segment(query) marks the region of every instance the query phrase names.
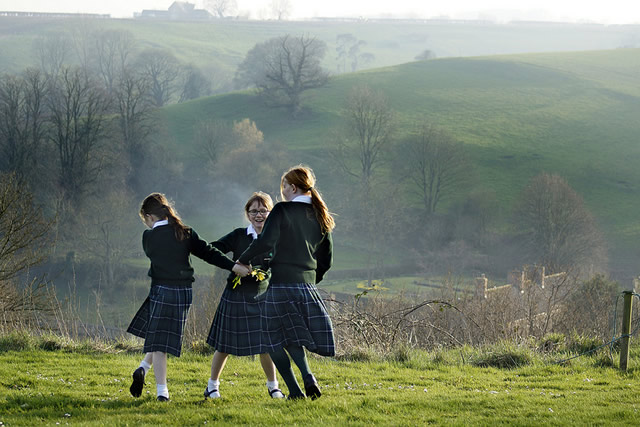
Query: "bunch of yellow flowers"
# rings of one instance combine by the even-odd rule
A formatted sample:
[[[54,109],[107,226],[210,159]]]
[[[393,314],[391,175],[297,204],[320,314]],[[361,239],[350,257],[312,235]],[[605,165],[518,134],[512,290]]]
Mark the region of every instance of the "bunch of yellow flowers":
[[[263,281],[266,277],[266,272],[260,269],[256,268],[254,269],[253,269],[249,275],[255,277],[257,281]],[[240,283],[241,285],[241,276],[235,276],[232,283],[233,283],[233,289],[235,289]]]

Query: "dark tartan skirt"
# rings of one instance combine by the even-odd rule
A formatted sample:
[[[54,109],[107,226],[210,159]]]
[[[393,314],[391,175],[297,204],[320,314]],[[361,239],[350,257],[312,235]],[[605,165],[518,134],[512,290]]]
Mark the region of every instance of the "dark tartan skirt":
[[[268,352],[263,345],[261,319],[262,304],[261,300],[265,293],[258,295],[252,292],[235,291],[227,287],[223,292],[212,323],[206,342],[218,351],[239,356],[245,356],[264,353]]]
[[[304,346],[310,351],[325,356],[335,356],[334,338],[332,324],[323,301],[319,296],[315,285],[303,283],[297,284],[279,284],[271,283],[266,292],[262,319],[265,347],[269,352],[291,345]]]
[[[135,315],[128,328],[127,332],[145,339],[143,352],[164,352],[179,357],[181,352],[183,333],[192,299],[192,288],[171,286],[155,285],[151,287],[149,295]]]

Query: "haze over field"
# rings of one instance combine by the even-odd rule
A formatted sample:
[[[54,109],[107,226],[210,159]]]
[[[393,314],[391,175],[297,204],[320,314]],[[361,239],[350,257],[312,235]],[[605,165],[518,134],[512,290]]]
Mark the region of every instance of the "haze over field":
[[[452,0],[436,4],[411,0],[399,0],[392,2],[377,0],[362,0],[346,2],[337,0],[290,0],[290,18],[295,19],[315,17],[374,17],[477,19],[505,22],[513,20],[525,20],[571,22],[590,22],[606,24],[640,24],[640,3],[626,0],[614,0],[606,2],[596,1],[561,0],[523,0],[516,3],[508,0],[484,0],[479,2],[470,0]],[[6,11],[61,12],[72,13],[90,13],[109,14],[113,17],[130,18],[144,9],[155,9],[166,10],[174,0],[113,0],[109,2],[90,2],[78,0],[62,0],[53,2],[49,0],[4,0],[0,9]],[[269,18],[272,0],[237,0],[236,14],[256,19]],[[204,7],[205,0],[191,1],[198,7]]]

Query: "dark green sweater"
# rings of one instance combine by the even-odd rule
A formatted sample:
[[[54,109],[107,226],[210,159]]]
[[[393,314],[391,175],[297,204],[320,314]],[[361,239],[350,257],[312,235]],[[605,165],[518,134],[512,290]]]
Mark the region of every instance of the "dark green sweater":
[[[241,279],[241,283],[233,289],[233,281],[236,277],[235,273],[231,272],[227,280],[227,287],[236,291],[257,294],[264,292],[268,285],[270,274],[268,263],[270,259],[270,252],[266,252],[254,257],[251,261],[251,265],[266,272],[266,276],[263,281],[259,281],[253,276],[249,275]],[[247,234],[247,228],[238,228],[210,244],[224,253],[231,252],[234,260],[247,249],[253,240],[253,236]]]
[[[199,237],[193,228],[189,230],[189,237],[182,241],[178,241],[175,236],[174,228],[168,224],[144,231],[142,240],[144,252],[149,258],[151,262],[148,274],[152,279],[152,285],[159,284],[173,286],[191,286],[194,279],[194,270],[190,262],[190,253],[209,263],[224,269],[231,270],[235,263],[219,250],[210,245]]]
[[[270,283],[319,283],[332,264],[332,240],[331,233],[323,233],[310,204],[299,202],[281,202],[276,204],[267,218],[261,234],[238,259],[239,263],[247,264],[257,255],[272,250],[272,258],[270,264],[272,276]]]

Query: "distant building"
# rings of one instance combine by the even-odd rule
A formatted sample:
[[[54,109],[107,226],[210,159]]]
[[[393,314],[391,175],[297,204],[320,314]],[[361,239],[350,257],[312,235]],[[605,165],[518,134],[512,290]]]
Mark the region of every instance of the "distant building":
[[[176,1],[166,10],[144,10],[140,13],[134,15],[135,18],[142,19],[171,20],[181,21],[204,20],[212,19],[213,17],[206,9],[195,9],[195,4],[184,2]]]
[[[47,12],[32,12],[10,11],[0,11],[0,17],[16,17],[39,18],[77,18],[75,17],[92,18],[106,19],[111,18],[109,14],[78,13]]]

